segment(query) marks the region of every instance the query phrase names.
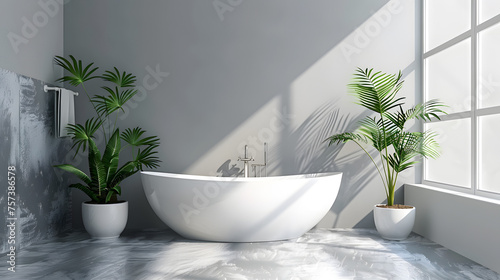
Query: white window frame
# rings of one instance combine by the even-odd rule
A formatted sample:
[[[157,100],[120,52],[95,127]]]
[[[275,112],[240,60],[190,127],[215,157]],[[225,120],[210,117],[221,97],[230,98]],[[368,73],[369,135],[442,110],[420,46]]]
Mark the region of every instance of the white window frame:
[[[478,125],[478,121],[479,117],[484,116],[500,114],[500,106],[484,108],[478,109],[477,103],[478,79],[478,34],[482,31],[492,26],[500,23],[500,14],[493,17],[480,24],[477,24],[477,14],[478,0],[471,0],[471,28],[465,32],[427,51],[425,49],[425,35],[426,29],[425,22],[426,2],[436,0],[422,0],[421,13],[421,34],[420,38],[421,60],[421,76],[422,100],[426,100],[427,93],[426,86],[425,60],[430,57],[459,43],[470,38],[471,42],[471,110],[463,112],[449,114],[441,117],[441,121],[457,120],[462,119],[471,119],[471,177],[470,188],[461,187],[441,182],[430,181],[426,177],[426,160],[424,159],[423,163],[422,182],[425,184],[452,190],[495,199],[500,199],[500,193],[492,192],[479,189],[478,171],[479,165],[478,160],[479,156],[478,151],[478,140],[479,136]],[[439,122],[439,120],[433,120],[433,122]]]

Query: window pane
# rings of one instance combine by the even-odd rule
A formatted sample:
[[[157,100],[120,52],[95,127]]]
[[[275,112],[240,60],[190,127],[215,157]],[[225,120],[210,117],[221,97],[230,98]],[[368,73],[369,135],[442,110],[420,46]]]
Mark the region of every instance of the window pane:
[[[478,103],[480,108],[496,106],[500,106],[500,73],[498,69],[500,62],[500,53],[499,49],[500,41],[500,24],[497,24],[487,29],[486,29],[479,33],[479,52],[478,56],[479,60],[478,85]]]
[[[471,139],[470,128],[471,124],[470,119],[461,119],[431,123],[426,124],[426,130],[431,130],[436,132],[439,136],[437,139],[441,147],[441,156],[437,159],[432,159],[426,160],[425,176],[426,180],[470,188],[471,184]]]
[[[425,61],[425,78],[426,100],[434,99],[438,99],[451,107],[446,109],[448,113],[468,111],[471,109],[470,102],[471,77],[470,38],[453,46],[427,58]]]
[[[426,51],[430,50],[443,43],[461,34],[470,29],[471,13],[471,0],[425,0],[425,47]]]
[[[480,23],[482,23],[487,20],[499,14],[500,14],[500,1],[498,0],[478,0],[479,9],[478,7],[479,24]]]
[[[478,168],[479,178],[479,189],[487,191],[491,191],[500,193],[500,147],[498,144],[498,129],[500,121],[500,115],[491,115],[489,116],[483,116],[479,118],[479,164]]]

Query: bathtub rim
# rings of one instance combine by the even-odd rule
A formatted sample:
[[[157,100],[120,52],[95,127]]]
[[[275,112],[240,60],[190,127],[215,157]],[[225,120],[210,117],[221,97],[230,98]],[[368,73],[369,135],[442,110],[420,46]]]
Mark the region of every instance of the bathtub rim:
[[[323,172],[302,174],[290,175],[285,175],[262,177],[222,177],[202,175],[197,175],[177,173],[164,172],[156,171],[140,171],[141,175],[145,175],[149,176],[169,178],[178,179],[183,179],[201,181],[210,181],[233,182],[257,181],[266,180],[264,181],[280,180],[290,180],[305,179],[310,180],[310,179],[326,177],[338,175],[342,175],[344,172]]]

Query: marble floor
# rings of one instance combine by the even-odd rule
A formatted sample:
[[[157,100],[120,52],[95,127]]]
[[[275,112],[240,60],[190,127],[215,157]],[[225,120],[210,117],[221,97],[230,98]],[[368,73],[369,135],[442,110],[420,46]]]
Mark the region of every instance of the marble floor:
[[[359,229],[314,229],[298,239],[276,242],[254,243],[216,243],[187,240],[169,231],[155,231],[127,232],[117,239],[111,241],[92,240],[83,232],[72,233],[51,241],[30,246],[18,253],[15,273],[8,271],[5,256],[0,258],[3,268],[0,272],[0,279],[39,279],[58,280],[73,279],[77,280],[94,279],[98,280],[117,279],[190,279],[194,280],[209,279],[282,279],[290,280],[307,279],[319,280],[324,279],[447,279],[500,279],[500,275],[472,261],[418,235],[412,234],[406,241],[389,241],[381,239],[375,230]]]

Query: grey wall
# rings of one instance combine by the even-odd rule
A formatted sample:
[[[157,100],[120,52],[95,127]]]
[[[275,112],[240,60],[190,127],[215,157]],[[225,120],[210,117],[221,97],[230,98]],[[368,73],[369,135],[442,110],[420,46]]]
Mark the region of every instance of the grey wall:
[[[0,225],[0,235],[6,238],[0,238],[0,251],[4,252],[14,244],[18,250],[32,243],[45,239],[51,238],[69,229],[71,224],[71,199],[68,187],[69,182],[68,177],[55,169],[51,166],[68,160],[68,152],[71,146],[70,140],[54,138],[54,95],[43,92],[44,83],[38,80],[17,74],[8,70],[0,69],[0,119],[1,123],[0,138],[0,169],[0,181],[5,186],[0,194]],[[8,194],[7,186],[8,182],[7,173],[9,165],[15,167],[14,175],[10,174],[14,179],[8,180],[15,182],[14,195]],[[6,225],[13,223],[15,230],[13,235]],[[12,239],[16,243],[7,243]]]
[[[52,61],[54,56],[63,54],[63,0],[41,0],[35,1],[1,0],[0,5],[0,67],[17,73],[47,82],[52,82],[61,75],[62,71],[54,66]]]
[[[344,171],[344,178],[339,196],[331,211],[319,225],[327,227],[373,227],[372,207],[385,199],[383,188],[367,158],[352,145],[327,148],[323,140],[331,134],[354,128],[354,122],[364,115],[364,111],[352,104],[353,98],[347,94],[346,88],[356,67],[372,67],[387,72],[405,71],[406,83],[403,93],[412,104],[415,94],[415,1],[343,1],[322,0],[310,1],[267,1],[261,0],[243,1],[189,1],[73,0],[64,6],[64,49],[66,55],[72,54],[87,62],[93,61],[104,69],[113,66],[137,74],[141,93],[131,102],[132,109],[118,120],[123,128],[139,126],[161,137],[160,157],[163,161],[160,171],[217,175],[233,173],[241,168],[241,163],[235,160],[243,153],[243,146],[248,143],[252,155],[261,161],[263,141],[270,142],[270,170],[271,175],[332,171]],[[147,204],[138,175],[123,183],[123,198],[130,201],[129,228],[164,227]],[[82,122],[93,115],[90,105],[82,99],[77,106],[77,121]],[[80,204],[86,197],[74,191],[74,226],[81,227]],[[414,175],[411,171],[401,176],[400,183],[415,182]],[[90,92],[99,90],[96,85],[91,85]]]

